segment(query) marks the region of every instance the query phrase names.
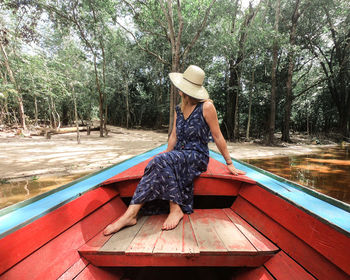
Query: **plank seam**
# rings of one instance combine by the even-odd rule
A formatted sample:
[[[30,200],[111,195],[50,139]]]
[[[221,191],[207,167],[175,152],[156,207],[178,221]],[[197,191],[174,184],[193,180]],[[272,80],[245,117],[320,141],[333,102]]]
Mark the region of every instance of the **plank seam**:
[[[228,217],[231,222],[240,233],[241,231],[241,233],[248,241],[253,247],[254,249],[255,247],[256,252],[260,255],[259,253],[261,252],[250,240],[239,228],[240,227],[238,227],[234,224],[232,219],[228,216],[226,212],[228,209],[226,208],[224,209],[223,210],[224,214],[225,212],[226,217]],[[232,210],[230,209],[230,211],[234,211]]]
[[[198,250],[199,253],[197,254],[200,254],[199,246],[198,241],[195,235],[194,231],[190,217],[190,213],[189,215],[186,216],[188,216],[189,224],[191,228],[191,233],[193,237],[193,238],[196,243]],[[193,254],[195,254],[194,251]]]

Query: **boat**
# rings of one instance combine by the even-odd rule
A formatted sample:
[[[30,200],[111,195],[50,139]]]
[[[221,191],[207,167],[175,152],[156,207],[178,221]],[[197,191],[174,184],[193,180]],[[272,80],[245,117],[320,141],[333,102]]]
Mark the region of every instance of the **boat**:
[[[107,225],[115,220],[124,212],[148,162],[157,154],[165,150],[167,146],[163,145],[152,150],[38,196],[0,210],[0,279],[173,279],[191,275],[192,279],[224,279],[242,279],[338,279],[350,279],[350,206],[243,162],[232,159],[236,167],[246,172],[246,175],[234,176],[229,173],[220,154],[210,150],[209,169],[194,180],[194,213],[185,216],[174,230],[162,232],[161,227],[166,215],[142,216],[135,226],[128,227],[111,236],[104,236],[102,232]]]

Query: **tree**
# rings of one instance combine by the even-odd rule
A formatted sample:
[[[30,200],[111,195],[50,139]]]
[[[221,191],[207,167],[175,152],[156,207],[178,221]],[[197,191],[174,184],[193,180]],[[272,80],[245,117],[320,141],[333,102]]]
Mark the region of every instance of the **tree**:
[[[211,9],[216,0],[207,1],[206,9],[203,13],[202,20],[197,20],[197,22],[191,22],[191,12],[202,7],[201,3],[194,3],[193,7],[187,6],[184,10],[180,0],[175,1],[169,0],[150,3],[148,2],[134,1],[134,3],[125,0],[123,1],[127,6],[129,11],[140,30],[140,34],[137,36],[118,21],[117,22],[127,33],[131,35],[140,48],[153,56],[162,63],[170,67],[170,72],[179,72],[183,70],[183,66],[186,62],[186,58],[193,47],[196,43],[206,26]],[[143,44],[142,40],[137,38],[139,36],[147,37],[151,35],[155,39],[161,39],[165,38],[170,44],[171,53],[171,57],[170,61],[161,54],[151,50],[146,44]],[[170,96],[169,129],[169,134],[172,127],[175,106],[177,97],[173,85],[171,85]],[[191,38],[185,45],[181,43],[183,36],[183,28],[190,29],[193,25],[196,26],[191,37],[188,33],[187,35]]]
[[[277,81],[276,76],[278,56],[278,32],[279,28],[280,6],[280,0],[277,0],[276,2],[275,21],[274,25],[275,37],[273,41],[273,48],[272,52],[273,58],[271,74],[271,89],[270,108],[269,127],[267,143],[271,146],[274,142],[275,123],[276,113],[276,101]]]

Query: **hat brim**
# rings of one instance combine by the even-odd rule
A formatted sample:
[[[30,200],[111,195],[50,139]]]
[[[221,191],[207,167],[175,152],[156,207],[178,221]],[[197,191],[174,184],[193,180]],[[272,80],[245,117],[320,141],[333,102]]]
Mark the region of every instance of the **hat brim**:
[[[188,95],[196,99],[202,100],[210,98],[209,97],[209,95],[207,91],[203,86],[197,85],[194,84],[190,82],[183,78],[183,74],[181,73],[170,73],[169,75],[170,79],[174,85],[174,86],[187,95]]]

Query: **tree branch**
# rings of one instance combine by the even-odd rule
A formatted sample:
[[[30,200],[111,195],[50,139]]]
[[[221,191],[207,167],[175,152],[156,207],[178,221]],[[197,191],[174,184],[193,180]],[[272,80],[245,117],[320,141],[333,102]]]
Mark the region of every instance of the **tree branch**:
[[[136,43],[139,47],[139,48],[148,53],[152,55],[157,58],[160,62],[164,64],[169,65],[169,64],[170,63],[165,60],[159,55],[146,48],[140,44],[140,43],[132,32],[126,28],[121,24],[117,21],[115,22],[124,30],[129,34],[132,36]]]
[[[205,27],[207,22],[208,16],[209,18],[210,11],[213,5],[216,1],[217,0],[212,0],[211,4],[209,6],[206,11],[204,18],[196,34],[193,39],[186,47],[182,55],[181,56],[183,60],[183,62],[186,58],[189,52],[194,45],[198,39],[201,33]]]

